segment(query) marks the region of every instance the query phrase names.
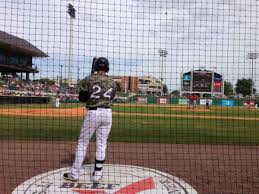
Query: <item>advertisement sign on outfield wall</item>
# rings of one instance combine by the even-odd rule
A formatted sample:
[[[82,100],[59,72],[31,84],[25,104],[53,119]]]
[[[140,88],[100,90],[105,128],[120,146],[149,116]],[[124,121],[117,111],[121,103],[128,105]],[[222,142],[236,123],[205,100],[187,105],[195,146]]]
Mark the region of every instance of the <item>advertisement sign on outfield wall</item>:
[[[244,104],[243,105],[247,108],[256,106],[255,105],[255,101],[253,100],[248,100],[244,101]]]
[[[187,105],[188,105],[188,99],[179,99],[178,104]]]
[[[147,97],[137,97],[136,99],[137,103],[144,103],[144,104],[148,102]]]
[[[234,106],[235,104],[234,100],[228,100],[226,99],[225,101],[225,99],[221,101],[221,105],[224,106]]]
[[[212,100],[210,99],[200,99],[199,102],[200,105],[206,105],[207,100],[208,102],[208,103],[211,107],[212,103]]]
[[[161,98],[157,98],[157,103],[160,104],[168,104],[169,103],[169,99],[167,98],[159,97]]]

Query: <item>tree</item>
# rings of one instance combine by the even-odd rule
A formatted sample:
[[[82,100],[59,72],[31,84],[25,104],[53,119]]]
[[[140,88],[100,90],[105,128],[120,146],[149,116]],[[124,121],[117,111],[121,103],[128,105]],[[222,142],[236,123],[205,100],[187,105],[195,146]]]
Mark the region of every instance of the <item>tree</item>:
[[[168,93],[168,89],[166,84],[163,84],[163,94],[167,94]]]
[[[244,79],[238,79],[238,81],[237,81],[235,90],[237,94],[242,94],[244,96],[251,95],[251,87],[252,81],[251,79],[247,79],[243,78]],[[254,87],[253,90],[254,94],[256,91],[256,90]]]
[[[224,95],[228,96],[233,95],[233,86],[231,82],[225,81],[224,82]]]
[[[39,79],[39,82],[42,84],[54,85],[55,83],[55,81],[53,80],[51,80],[47,78],[43,78]]]
[[[61,83],[60,86],[64,88],[68,88],[69,86],[69,84],[67,83]]]
[[[179,90],[173,90],[171,93],[172,97],[173,96],[179,97],[180,95],[180,94]]]

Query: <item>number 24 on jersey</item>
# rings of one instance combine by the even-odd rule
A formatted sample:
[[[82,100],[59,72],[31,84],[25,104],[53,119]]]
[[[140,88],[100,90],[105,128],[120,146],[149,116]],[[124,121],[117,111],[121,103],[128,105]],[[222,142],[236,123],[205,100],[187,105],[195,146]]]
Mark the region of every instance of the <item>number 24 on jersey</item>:
[[[94,92],[91,94],[90,98],[100,98],[102,94],[101,93],[101,87],[98,85],[94,85],[93,88]],[[112,94],[113,88],[110,88],[110,89],[106,91],[103,95],[103,97],[108,98],[110,99]]]

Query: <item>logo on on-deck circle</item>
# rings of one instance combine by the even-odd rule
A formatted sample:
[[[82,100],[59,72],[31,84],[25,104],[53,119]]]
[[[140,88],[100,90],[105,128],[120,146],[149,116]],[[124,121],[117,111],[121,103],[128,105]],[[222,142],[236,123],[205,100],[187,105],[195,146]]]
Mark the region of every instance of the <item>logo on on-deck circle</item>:
[[[137,193],[148,194],[197,194],[197,191],[190,186],[190,185],[176,177],[160,171],[152,169],[128,165],[119,165],[105,164],[104,167],[102,180],[99,184],[91,182],[91,173],[93,169],[93,165],[84,165],[81,170],[81,175],[78,182],[71,182],[63,179],[62,177],[64,173],[69,171],[69,168],[63,168],[38,175],[26,181],[17,187],[11,194],[84,194],[139,194]]]

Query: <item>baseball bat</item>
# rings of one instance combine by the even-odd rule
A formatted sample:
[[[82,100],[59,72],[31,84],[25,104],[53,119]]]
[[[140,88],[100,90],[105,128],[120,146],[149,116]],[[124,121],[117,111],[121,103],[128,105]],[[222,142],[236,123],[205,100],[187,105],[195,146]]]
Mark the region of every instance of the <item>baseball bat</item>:
[[[79,90],[79,101],[82,102],[86,102],[87,100],[87,91],[81,90]],[[97,59],[97,57],[93,57],[91,71],[91,75],[94,74],[95,70],[95,62]]]
[[[95,63],[97,59],[97,57],[93,57],[92,63],[91,74],[91,75],[94,74],[95,70]]]

